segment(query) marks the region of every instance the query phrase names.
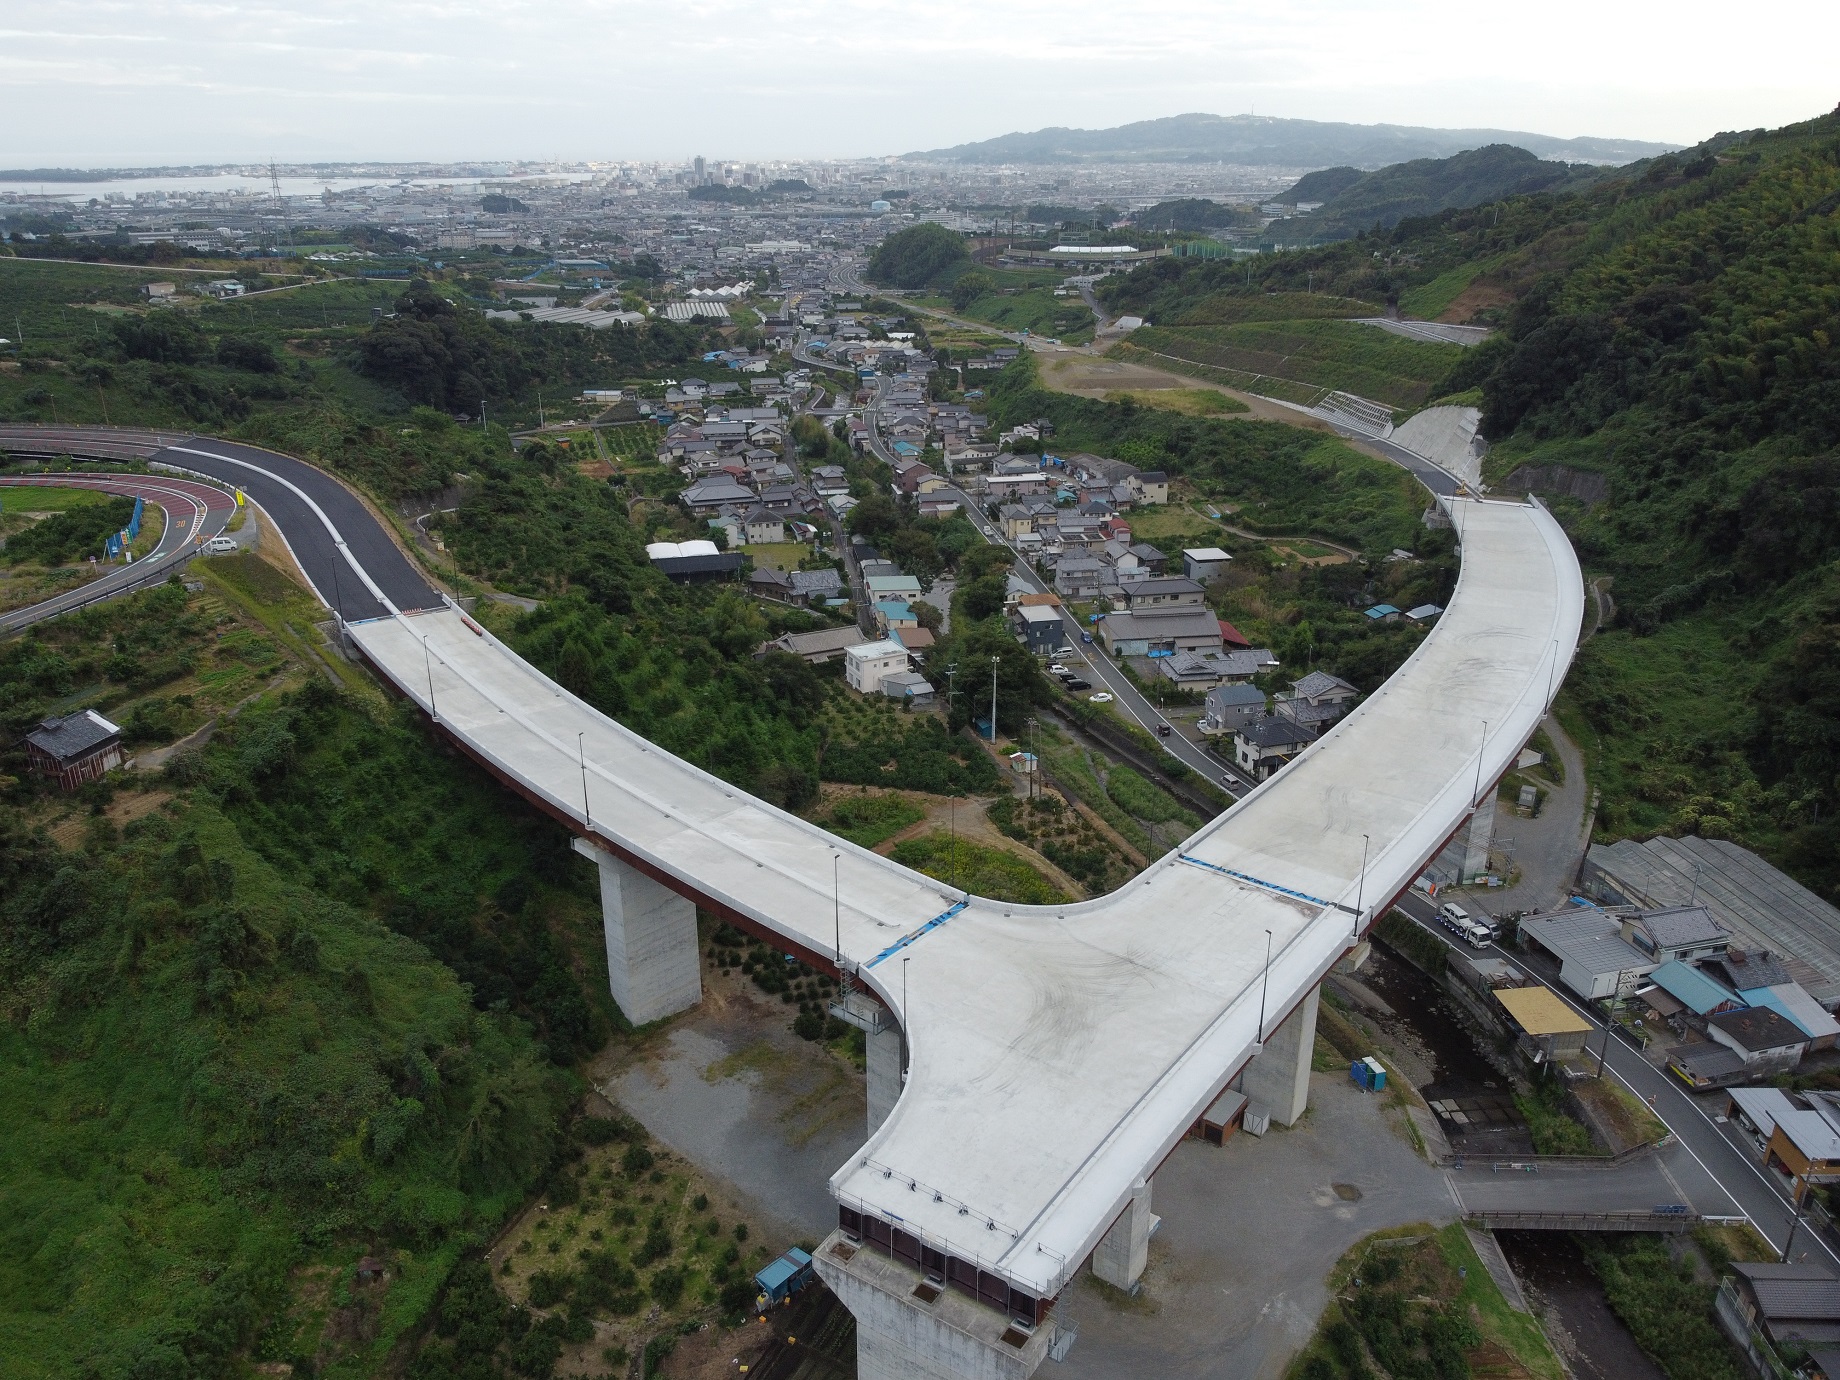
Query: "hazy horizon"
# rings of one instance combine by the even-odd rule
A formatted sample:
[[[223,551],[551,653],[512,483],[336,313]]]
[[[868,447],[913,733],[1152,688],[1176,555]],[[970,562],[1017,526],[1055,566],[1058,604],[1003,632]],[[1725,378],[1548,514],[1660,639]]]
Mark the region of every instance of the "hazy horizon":
[[[129,11],[102,0],[52,0],[0,32],[0,114],[10,133],[1,161],[14,166],[126,167],[258,161],[650,160],[705,155],[756,160],[890,156],[1053,126],[1102,128],[1191,111],[1690,143],[1722,130],[1781,125],[1832,110],[1839,87],[1827,67],[1840,39],[1840,6],[1787,0],[1748,28],[1702,0],[1673,7],[1661,27],[1649,6],[1562,0],[1527,18],[1484,14],[1450,0],[1403,0],[1382,10],[1366,0],[1329,0],[1296,14],[1271,14],[1243,1],[1151,0],[1124,19],[1090,0],[1027,0],[998,9],[945,0],[892,9],[850,0],[810,0],[800,7],[718,0],[690,8],[568,0],[536,10],[458,4],[386,7],[276,0],[259,8],[222,11],[156,0]]]

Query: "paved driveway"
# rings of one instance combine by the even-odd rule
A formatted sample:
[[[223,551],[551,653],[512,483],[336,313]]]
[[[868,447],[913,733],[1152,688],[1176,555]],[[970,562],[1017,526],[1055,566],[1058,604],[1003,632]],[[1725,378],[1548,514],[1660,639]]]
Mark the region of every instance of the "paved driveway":
[[[1413,1152],[1378,1099],[1357,1089],[1344,1074],[1315,1074],[1312,1079],[1310,1110],[1294,1129],[1275,1129],[1261,1140],[1241,1134],[1220,1148],[1185,1139],[1155,1177],[1152,1208],[1162,1217],[1139,1298],[1120,1305],[1106,1301],[1084,1276],[1074,1285],[1079,1336],[1059,1374],[1070,1380],[1110,1380],[1139,1376],[1173,1380],[1258,1380],[1279,1376],[1314,1330],[1327,1299],[1325,1276],[1341,1254],[1370,1231],[1421,1220],[1442,1225],[1457,1214],[1442,1174]]]

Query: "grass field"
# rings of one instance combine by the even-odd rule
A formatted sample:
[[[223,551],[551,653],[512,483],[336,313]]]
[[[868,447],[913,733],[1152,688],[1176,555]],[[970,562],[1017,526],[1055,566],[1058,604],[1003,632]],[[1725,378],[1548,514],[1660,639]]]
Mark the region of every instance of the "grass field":
[[[0,513],[58,512],[103,501],[109,496],[101,491],[92,489],[0,486]]]
[[[1494,260],[1479,260],[1460,265],[1403,295],[1399,302],[1400,311],[1407,316],[1434,319],[1444,312],[1477,278],[1495,266]]]
[[[1249,322],[1279,322],[1312,319],[1329,319],[1382,315],[1385,307],[1374,303],[1324,294],[1294,293],[1250,294],[1219,292],[1203,298],[1192,307],[1166,323],[1172,325],[1234,324]]]
[[[1135,362],[1173,373],[1184,374],[1246,392],[1307,406],[1312,405],[1330,390],[1315,384],[1261,374],[1256,372],[1203,363],[1168,351],[1155,334],[1147,329],[1133,333],[1132,339],[1120,343],[1105,353],[1112,358]]]
[[[995,900],[1027,904],[1051,904],[1069,899],[1047,877],[1020,857],[1003,850],[975,844],[941,831],[933,831],[897,845],[891,855],[894,860],[942,881],[955,888]]]
[[[1130,400],[1142,406],[1177,412],[1192,416],[1213,416],[1248,413],[1250,409],[1246,404],[1210,389],[1171,389],[1123,390],[1105,393],[1105,400],[1112,403]]]
[[[992,292],[979,296],[956,315],[992,324],[1009,331],[1028,331],[1033,334],[1052,337],[1070,343],[1082,343],[1092,338],[1095,322],[1091,312],[1078,297],[1055,297],[1050,288],[1038,287],[1019,291],[1012,296]]]
[[[796,570],[801,559],[810,554],[811,548],[807,544],[792,542],[746,545],[740,549],[753,559],[757,567],[769,568],[785,572]]]
[[[1314,1335],[1286,1369],[1287,1380],[1339,1380],[1373,1376],[1376,1360],[1392,1375],[1532,1376],[1532,1380],[1562,1380],[1568,1373],[1534,1318],[1511,1307],[1478,1258],[1461,1222],[1436,1230],[1423,1224],[1390,1229],[1367,1236],[1344,1255],[1328,1277],[1331,1298]]]
[[[1397,407],[1421,406],[1462,356],[1462,347],[1409,340],[1359,323],[1328,320],[1258,321],[1227,325],[1147,327],[1133,334],[1132,345],[1209,365],[1353,393]]]
[[[871,794],[865,789],[859,794],[846,795],[836,800],[829,811],[816,821],[830,831],[863,847],[871,848],[926,817],[925,808],[912,797],[896,793]]]

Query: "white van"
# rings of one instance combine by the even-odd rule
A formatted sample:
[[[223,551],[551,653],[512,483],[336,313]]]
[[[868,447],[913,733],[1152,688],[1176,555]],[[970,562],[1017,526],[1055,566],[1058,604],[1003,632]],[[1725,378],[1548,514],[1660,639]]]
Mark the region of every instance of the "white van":
[[[204,553],[213,555],[235,553],[239,548],[235,539],[228,536],[220,535],[209,539],[202,544],[202,549]]]

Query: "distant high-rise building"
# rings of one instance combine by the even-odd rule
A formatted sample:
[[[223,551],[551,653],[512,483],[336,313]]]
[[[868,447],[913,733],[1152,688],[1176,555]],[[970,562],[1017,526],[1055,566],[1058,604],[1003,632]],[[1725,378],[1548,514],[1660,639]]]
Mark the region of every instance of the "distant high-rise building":
[[[696,185],[703,185],[707,179],[705,158],[698,154],[693,163]]]

